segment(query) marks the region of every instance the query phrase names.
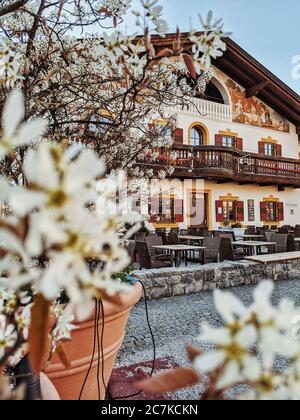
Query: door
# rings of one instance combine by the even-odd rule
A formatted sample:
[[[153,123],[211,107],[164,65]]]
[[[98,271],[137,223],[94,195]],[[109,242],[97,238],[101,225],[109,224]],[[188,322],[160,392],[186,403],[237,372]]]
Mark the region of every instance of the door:
[[[194,192],[189,192],[188,203],[188,221],[189,227],[197,227],[201,226],[206,227],[208,226],[208,193],[204,193],[198,192],[192,191]]]

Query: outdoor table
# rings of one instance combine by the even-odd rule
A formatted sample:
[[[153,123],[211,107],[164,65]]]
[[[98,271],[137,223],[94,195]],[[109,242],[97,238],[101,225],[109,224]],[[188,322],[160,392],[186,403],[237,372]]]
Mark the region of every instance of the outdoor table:
[[[172,258],[172,264],[174,265],[175,262],[175,267],[179,267],[179,263],[180,259],[179,257],[181,253],[182,254],[184,255],[185,264],[187,267],[187,262],[188,252],[191,251],[203,251],[207,248],[204,247],[187,245],[161,245],[157,246],[152,246],[153,249],[160,250],[168,251],[172,253],[172,256],[174,253],[175,258],[176,259]]]
[[[233,243],[234,246],[243,247],[249,247],[251,251],[251,255],[254,256],[258,255],[257,254],[257,248],[264,247],[274,246],[277,245],[277,242],[271,242],[253,241],[238,241]]]
[[[200,236],[186,235],[180,235],[178,236],[180,240],[188,241],[189,243],[192,242],[192,243],[194,242],[198,242],[199,244],[203,244],[202,243],[204,239],[205,238]]]
[[[257,240],[266,238],[265,237],[264,235],[260,235],[256,234],[257,235],[243,235],[243,237],[246,241],[246,239],[250,239],[250,240],[252,239]]]
[[[295,238],[295,240],[294,238],[295,242],[300,242],[300,238]]]

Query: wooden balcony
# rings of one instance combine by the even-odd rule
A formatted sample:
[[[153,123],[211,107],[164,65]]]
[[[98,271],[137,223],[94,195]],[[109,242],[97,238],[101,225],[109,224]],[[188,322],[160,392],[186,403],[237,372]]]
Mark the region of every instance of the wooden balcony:
[[[146,165],[158,170],[167,165],[174,166],[174,173],[172,177],[186,179],[187,178],[202,178],[211,180],[215,180],[219,183],[230,182],[237,182],[243,184],[276,185],[283,187],[291,187],[300,188],[300,160],[293,159],[268,157],[257,154],[250,154],[232,149],[209,146],[197,147],[174,145],[172,149],[160,149],[157,160]]]

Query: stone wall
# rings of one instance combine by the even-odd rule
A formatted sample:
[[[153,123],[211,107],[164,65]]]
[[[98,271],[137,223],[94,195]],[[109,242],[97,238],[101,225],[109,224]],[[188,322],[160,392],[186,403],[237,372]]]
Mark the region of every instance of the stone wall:
[[[224,262],[219,264],[195,265],[185,268],[173,268],[137,271],[133,274],[144,282],[149,299],[157,299],[175,296],[189,295],[203,291],[212,291],[216,289],[221,289],[244,285],[256,284],[258,281],[270,279],[274,281],[300,279],[300,260],[292,260],[288,262],[263,264],[248,261],[228,262]]]

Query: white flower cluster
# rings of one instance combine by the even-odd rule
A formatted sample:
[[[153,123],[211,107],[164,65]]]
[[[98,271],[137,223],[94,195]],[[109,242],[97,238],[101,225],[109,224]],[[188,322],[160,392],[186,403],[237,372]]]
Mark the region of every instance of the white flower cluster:
[[[206,66],[208,70],[211,66],[211,58],[215,59],[222,56],[226,49],[226,43],[222,40],[232,34],[223,32],[223,24],[222,19],[216,20],[213,24],[213,15],[211,11],[210,11],[205,22],[200,15],[200,21],[204,31],[200,36],[195,32],[190,35],[190,40],[192,41],[193,45],[192,49],[195,59]]]
[[[141,12],[138,10],[134,10],[133,13],[136,17],[136,24],[138,27],[143,25],[146,21],[148,25],[150,20],[153,26],[155,31],[159,34],[165,34],[168,30],[168,25],[166,21],[162,17],[163,7],[158,4],[158,0],[154,0],[150,1],[146,0],[140,0],[142,6],[143,12]]]
[[[27,187],[11,186],[7,179],[1,178],[1,199],[7,203],[10,209],[10,215],[2,224],[0,230],[0,242],[7,254],[1,260],[1,273],[0,283],[3,287],[18,291],[29,284],[49,301],[57,299],[63,288],[79,319],[85,318],[93,309],[93,297],[113,296],[119,292],[127,291],[128,287],[116,280],[112,280],[114,274],[126,268],[130,261],[126,250],[120,243],[116,228],[128,219],[132,224],[134,213],[127,216],[93,211],[93,207],[100,200],[108,182],[110,190],[112,180],[104,177],[106,165],[90,150],[66,149],[53,143],[42,141],[35,149],[31,149],[27,152],[22,168]],[[19,134],[28,131],[26,138],[31,142],[38,139],[45,128],[44,123],[37,119],[19,127],[20,117],[23,113],[22,96],[18,92],[13,94],[5,108],[4,113],[6,136],[2,152],[14,150],[15,142],[13,133]],[[97,270],[90,271],[87,261],[96,258],[99,262]],[[34,262],[44,260],[43,266]],[[105,195],[106,200],[111,199]]]
[[[131,2],[131,0],[100,0],[98,9],[100,13],[104,13],[105,15],[110,16],[120,17],[124,15],[128,10],[130,6]]]
[[[274,285],[271,281],[261,282],[254,292],[254,301],[249,307],[245,307],[241,301],[229,292],[216,291],[214,297],[216,309],[224,320],[225,326],[221,328],[213,328],[207,324],[203,324],[199,341],[213,343],[215,347],[214,351],[203,353],[195,359],[195,366],[200,372],[210,374],[212,378],[217,378],[216,385],[217,391],[227,391],[237,385],[243,384],[248,387],[247,393],[241,396],[242,399],[261,400],[300,400],[300,340],[293,336],[292,331],[294,319],[300,315],[294,303],[286,299],[282,300],[277,307],[273,307],[271,301]],[[279,356],[288,362],[288,367],[276,372],[276,361]]]
[[[0,82],[5,83],[8,89],[14,88],[18,81],[22,79],[20,72],[20,68],[22,61],[22,56],[18,53],[14,53],[11,48],[3,44],[0,47]]]

